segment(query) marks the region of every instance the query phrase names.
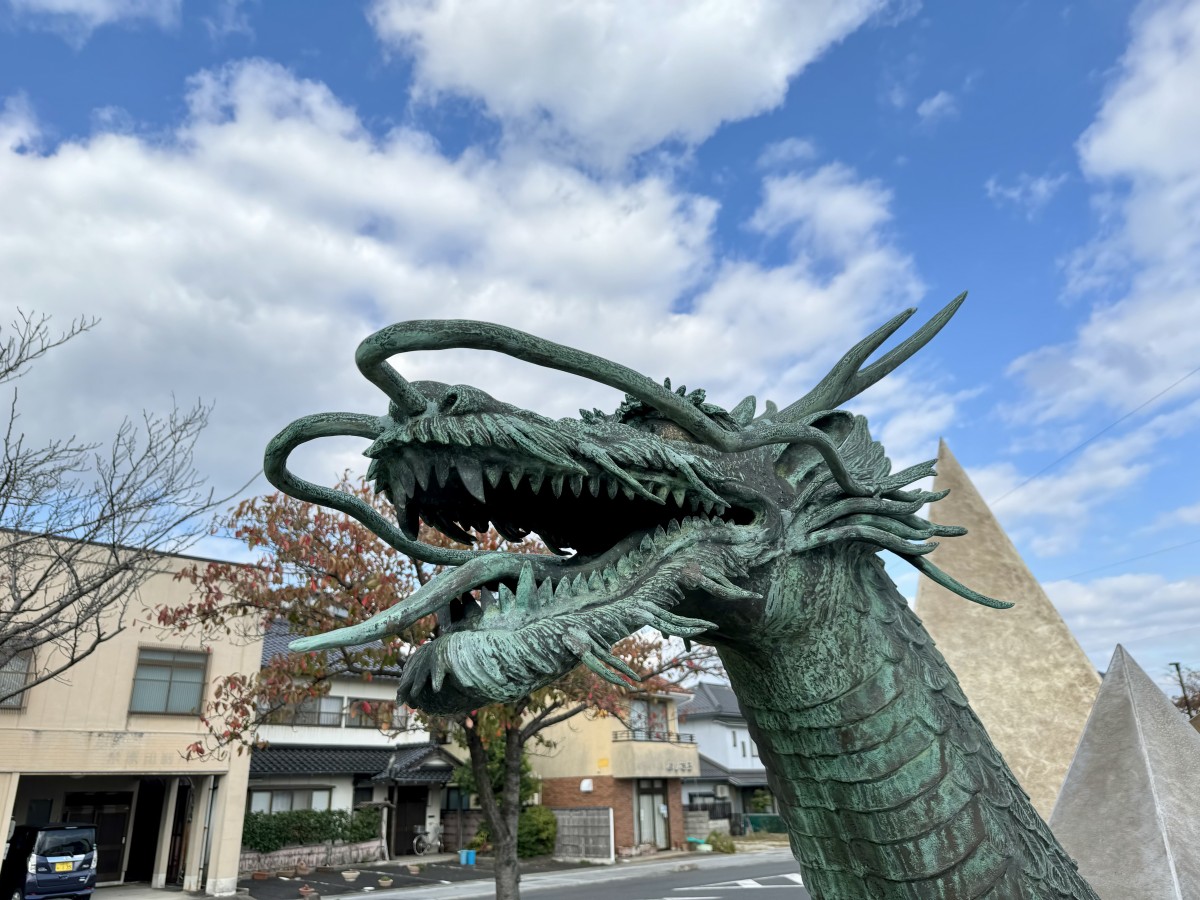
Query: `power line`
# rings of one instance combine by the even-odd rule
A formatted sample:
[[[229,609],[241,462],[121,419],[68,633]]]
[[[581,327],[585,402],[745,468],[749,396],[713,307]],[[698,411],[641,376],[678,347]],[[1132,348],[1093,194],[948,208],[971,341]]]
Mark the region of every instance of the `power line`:
[[[1146,407],[1200,371],[1200,365],[1142,403],[1065,453],[998,498],[989,502],[989,506],[995,506],[1039,477],[1047,471],[1083,448],[1099,437]]]
[[[1080,576],[1123,565],[1157,555],[1190,546],[1200,543],[1200,538],[1175,545],[1158,549],[1141,555],[1110,563],[1101,566],[1078,572],[1053,580],[1063,580],[1072,579]]]

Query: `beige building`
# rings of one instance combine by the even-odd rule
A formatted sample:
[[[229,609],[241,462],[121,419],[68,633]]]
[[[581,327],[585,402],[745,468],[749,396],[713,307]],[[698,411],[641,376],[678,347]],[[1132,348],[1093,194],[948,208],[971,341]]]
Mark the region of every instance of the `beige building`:
[[[59,821],[91,821],[97,825],[100,883],[147,882],[156,888],[169,885],[221,895],[235,893],[249,765],[249,754],[199,761],[185,760],[185,749],[206,735],[199,716],[219,674],[257,670],[261,642],[202,645],[198,640],[163,634],[149,625],[155,605],[183,603],[191,587],[172,576],[192,559],[172,556],[162,558],[161,569],[146,582],[126,614],[127,628],[57,679],[41,683],[0,706],[0,821],[10,825]],[[0,678],[25,679],[25,673],[10,665]],[[27,672],[46,660],[23,658]]]
[[[684,778],[696,777],[700,771],[699,757],[693,735],[679,732],[676,704],[690,699],[687,693],[666,693],[628,700],[629,710],[623,717],[579,715],[542,732],[555,745],[551,750],[532,751],[533,768],[542,782],[542,805],[555,809],[604,808],[612,809],[612,837],[616,855],[627,856],[658,849],[682,848],[685,840],[681,785]]]
[[[950,489],[949,496],[929,506],[926,513],[935,523],[967,527],[969,534],[943,541],[928,559],[959,582],[990,597],[1015,603],[1013,609],[997,610],[972,603],[922,577],[919,582],[916,610],[954,673],[973,708],[1040,815],[1050,816],[1100,684],[1098,673],[944,441],[940,444],[934,490]]]

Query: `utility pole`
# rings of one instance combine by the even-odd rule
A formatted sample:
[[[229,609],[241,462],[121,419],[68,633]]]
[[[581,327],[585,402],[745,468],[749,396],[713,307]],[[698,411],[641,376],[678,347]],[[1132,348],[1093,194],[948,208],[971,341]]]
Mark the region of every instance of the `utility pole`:
[[[1176,670],[1181,689],[1185,707],[1190,720],[1194,715],[1182,673],[1180,663],[1176,662],[1172,662],[1167,665],[1173,666]]]

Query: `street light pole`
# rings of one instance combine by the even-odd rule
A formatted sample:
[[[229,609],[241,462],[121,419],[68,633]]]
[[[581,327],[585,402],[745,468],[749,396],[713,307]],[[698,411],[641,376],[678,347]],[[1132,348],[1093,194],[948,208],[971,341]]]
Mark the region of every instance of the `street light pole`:
[[[1172,662],[1167,665],[1173,666],[1176,670],[1180,685],[1186,711],[1189,719],[1193,717],[1193,712],[1185,683],[1182,674],[1180,663],[1176,662]]]

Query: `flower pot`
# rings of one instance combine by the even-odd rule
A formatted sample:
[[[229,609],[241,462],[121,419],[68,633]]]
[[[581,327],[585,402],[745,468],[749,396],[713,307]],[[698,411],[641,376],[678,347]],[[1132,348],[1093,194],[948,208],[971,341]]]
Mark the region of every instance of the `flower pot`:
[[[414,865],[410,864],[406,866],[409,874],[416,875],[420,873],[421,869],[420,865]]]
[[[253,871],[252,876],[252,880],[262,881],[266,880],[270,877],[270,873],[263,870]]]
[[[350,869],[340,872],[344,880],[349,883],[355,882],[359,876],[360,872],[357,870]]]
[[[299,894],[302,900],[311,900],[317,893],[316,889],[306,884],[299,887]]]
[[[295,871],[298,876],[306,876],[310,874],[313,868],[306,862],[297,862]]]
[[[390,888],[394,883],[392,878],[385,876],[378,879],[378,886],[381,888]]]

